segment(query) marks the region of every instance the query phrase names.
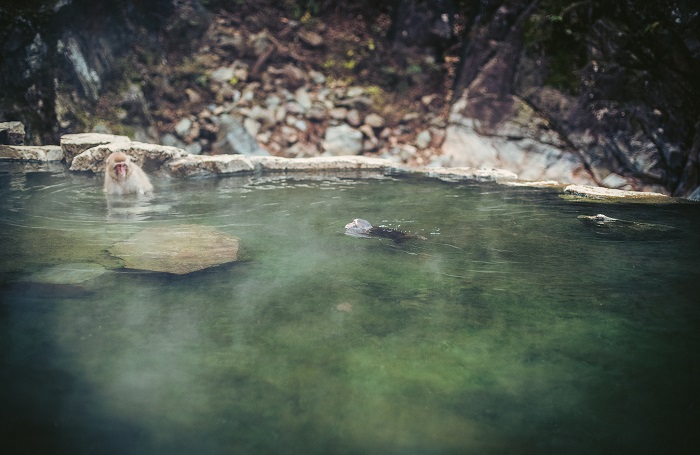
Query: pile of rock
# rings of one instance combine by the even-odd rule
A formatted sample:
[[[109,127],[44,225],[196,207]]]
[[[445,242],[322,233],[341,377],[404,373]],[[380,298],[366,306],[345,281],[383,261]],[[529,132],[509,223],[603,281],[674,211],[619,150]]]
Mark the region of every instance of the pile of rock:
[[[182,148],[192,154],[218,154],[271,155],[289,158],[362,154],[387,158],[397,163],[424,165],[437,155],[445,135],[446,117],[436,113],[440,100],[434,95],[425,96],[405,111],[396,112],[396,108],[387,108],[386,95],[378,86],[361,86],[323,74],[319,65],[328,45],[321,30],[302,26],[297,22],[286,19],[283,29],[275,33],[239,21],[223,13],[212,22],[188,65],[196,69],[197,77],[186,77],[170,97],[181,100],[168,109],[159,108],[158,116],[163,122],[158,128],[158,137],[150,138],[162,144]],[[123,98],[133,99],[134,95],[124,94]]]
[[[206,153],[216,154],[237,153],[248,155],[272,155],[292,158],[301,157],[350,155],[362,154],[383,157],[399,163],[425,164],[436,154],[444,137],[445,119],[425,111],[410,112],[393,124],[374,111],[375,97],[380,96],[374,89],[329,82],[323,74],[315,71],[305,72],[290,63],[278,68],[270,66],[262,74],[262,82],[248,80],[248,66],[240,60],[211,71],[209,89],[213,92],[212,99],[222,100],[220,104],[210,105],[198,112],[182,117],[173,124],[171,130],[160,137],[161,144],[180,147],[193,154]],[[290,78],[302,84],[292,91],[288,87]],[[427,99],[423,102],[428,106],[432,100]]]

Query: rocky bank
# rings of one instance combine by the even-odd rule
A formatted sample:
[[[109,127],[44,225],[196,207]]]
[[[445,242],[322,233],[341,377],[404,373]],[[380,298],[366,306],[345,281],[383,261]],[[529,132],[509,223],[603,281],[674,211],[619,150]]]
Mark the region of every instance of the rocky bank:
[[[692,33],[693,11],[678,10],[674,21],[660,21],[657,29],[643,32],[644,20],[671,18],[665,11],[647,10],[648,18],[591,1],[587,10],[577,3],[557,17],[549,10],[562,2],[466,2],[460,10],[455,2],[391,2],[384,4],[335,5],[324,10],[310,7],[311,2],[213,2],[157,0],[102,6],[83,0],[40,1],[39,14],[27,7],[0,9],[0,17],[8,26],[2,36],[1,85],[8,95],[0,105],[0,120],[22,120],[27,127],[28,144],[55,144],[65,134],[89,131],[127,136],[132,141],[174,147],[193,155],[211,156],[242,155],[237,158],[190,158],[187,165],[200,173],[223,172],[254,157],[301,158],[355,155],[386,160],[398,167],[433,168],[503,168],[523,178],[681,195],[690,195],[699,184],[700,110],[692,101],[700,92],[693,76],[700,67],[700,40]],[[562,34],[561,44],[572,52],[565,58],[545,46]],[[16,11],[25,16],[1,17]],[[170,172],[190,173],[182,167]]]

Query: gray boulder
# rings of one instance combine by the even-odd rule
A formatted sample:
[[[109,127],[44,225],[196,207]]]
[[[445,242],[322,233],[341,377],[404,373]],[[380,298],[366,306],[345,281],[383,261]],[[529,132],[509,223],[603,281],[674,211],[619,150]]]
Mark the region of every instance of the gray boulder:
[[[343,155],[358,155],[362,150],[362,146],[363,136],[362,132],[345,124],[337,126],[329,127],[326,131],[322,145],[326,155],[336,156]]]
[[[90,171],[96,173],[100,173],[104,172],[104,163],[107,157],[112,153],[117,152],[121,152],[125,153],[133,158],[135,162],[147,172],[152,172],[161,168],[168,161],[186,156],[190,156],[185,151],[179,148],[160,145],[143,143],[134,141],[126,143],[112,143],[91,148],[78,155],[72,160],[71,171]]]
[[[220,176],[253,172],[255,169],[249,158],[239,155],[216,155],[212,156],[204,155],[189,155],[171,160],[165,163],[164,167],[171,175],[181,177],[212,176]]]
[[[61,161],[63,158],[63,153],[60,146],[24,146],[0,145],[0,161],[23,161],[42,162]]]
[[[213,151],[217,154],[265,155],[270,155],[246,129],[242,123],[237,120],[232,116],[226,114],[221,116],[217,141],[213,147]]]
[[[0,144],[13,145],[23,145],[25,137],[25,131],[24,126],[21,122],[15,121],[10,122],[0,122]]]
[[[212,227],[197,225],[178,225],[176,226],[152,227],[144,229],[125,241],[114,244],[108,250],[110,254],[121,259],[125,268],[182,275],[238,260],[239,246],[239,239]]]
[[[74,157],[91,148],[101,145],[113,143],[125,144],[130,142],[129,137],[119,135],[96,133],[79,133],[77,134],[71,134],[63,135],[60,140],[60,145],[63,152],[66,164],[71,165]]]

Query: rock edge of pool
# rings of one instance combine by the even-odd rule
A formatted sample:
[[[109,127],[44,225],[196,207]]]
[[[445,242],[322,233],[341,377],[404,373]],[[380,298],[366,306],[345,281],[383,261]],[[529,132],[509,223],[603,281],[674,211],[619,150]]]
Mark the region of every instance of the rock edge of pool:
[[[52,165],[63,163],[73,172],[89,172],[97,174],[104,172],[104,161],[111,153],[120,152],[128,154],[150,174],[184,178],[237,176],[249,174],[292,173],[296,175],[332,173],[352,177],[361,177],[377,174],[384,176],[411,176],[433,178],[448,182],[492,182],[512,186],[562,188],[564,197],[573,200],[608,202],[668,203],[686,201],[695,199],[676,198],[659,193],[634,191],[574,184],[569,185],[552,180],[538,181],[519,180],[518,175],[508,170],[464,167],[411,167],[398,164],[387,159],[352,155],[328,156],[305,158],[288,158],[265,155],[194,155],[176,147],[133,141],[126,136],[96,133],[63,134],[59,145],[34,146],[0,145],[0,161],[10,161],[27,163],[33,171],[40,170],[41,164]]]

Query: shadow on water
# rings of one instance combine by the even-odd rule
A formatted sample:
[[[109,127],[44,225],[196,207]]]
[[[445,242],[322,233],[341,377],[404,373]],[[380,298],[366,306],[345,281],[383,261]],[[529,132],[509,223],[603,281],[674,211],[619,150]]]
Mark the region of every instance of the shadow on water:
[[[152,199],[107,203],[95,178],[61,173],[28,175],[3,165],[0,171],[0,352],[2,444],[14,453],[486,453],[690,453],[697,445],[700,363],[698,260],[700,210],[695,205],[607,206],[605,214],[616,219],[673,226],[680,234],[671,239],[610,241],[577,218],[601,212],[600,205],[564,201],[554,191],[416,181],[319,179],[234,179],[183,181],[153,179],[159,193]],[[149,226],[209,225],[241,239],[246,260],[181,276],[127,270],[106,252],[109,245]],[[355,217],[425,237],[398,244],[386,239],[343,236],[343,227]],[[81,275],[65,275],[64,263],[75,264]],[[71,282],[58,282],[50,272],[71,278]]]

